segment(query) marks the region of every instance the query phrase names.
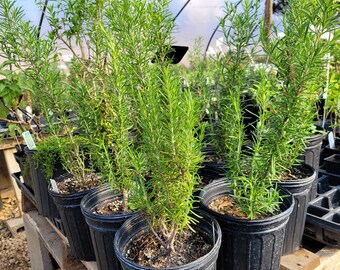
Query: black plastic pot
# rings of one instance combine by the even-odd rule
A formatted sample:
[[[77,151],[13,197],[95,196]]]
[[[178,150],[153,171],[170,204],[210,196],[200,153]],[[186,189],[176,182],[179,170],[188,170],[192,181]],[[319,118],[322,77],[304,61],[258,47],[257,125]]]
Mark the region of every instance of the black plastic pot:
[[[226,167],[224,163],[203,163],[201,168],[198,170],[198,174],[200,177],[203,185],[205,185],[209,183],[214,180],[224,177],[225,177],[226,173]]]
[[[226,173],[226,167],[224,163],[213,163],[203,163],[201,168],[198,170],[198,174],[200,177],[201,181],[200,183],[194,191],[194,194],[193,194],[196,199],[194,203],[194,208],[199,208],[200,202],[199,204],[200,198],[200,193],[203,187],[215,180],[225,177]]]
[[[206,147],[202,149],[202,151],[205,157],[205,161],[202,164],[202,168],[204,168],[206,170],[213,170],[217,173],[223,174],[222,178],[225,174],[226,170],[226,164],[224,161],[220,160],[221,158],[213,147]],[[220,161],[215,161],[215,160],[219,160]]]
[[[0,120],[0,129],[6,129],[7,131],[7,121],[3,120]]]
[[[219,270],[216,266],[216,262],[221,242],[221,230],[217,221],[204,211],[198,211],[198,214],[202,217],[197,225],[193,226],[202,230],[208,234],[210,239],[207,241],[211,241],[214,245],[211,251],[202,257],[186,265],[176,267],[162,268],[168,270]],[[127,251],[127,248],[133,236],[139,235],[148,230],[149,225],[142,214],[137,214],[125,222],[115,235],[114,246],[118,259],[119,259],[124,270],[145,270],[158,269],[156,268],[146,267],[138,265],[128,260],[125,255]]]
[[[323,141],[323,139],[328,135],[323,133],[319,133],[314,135],[307,138],[306,140],[307,142],[306,147],[304,153],[304,163],[305,163],[311,166],[316,170],[319,166],[319,162],[318,162],[320,158],[320,152]]]
[[[328,157],[324,159],[325,164],[324,165],[324,169],[328,172],[333,174],[340,175],[340,154],[335,154],[333,155]]]
[[[43,173],[41,168],[37,167],[33,159],[33,156],[36,150],[29,150],[26,146],[25,151],[27,157],[27,161],[29,162],[31,181],[32,179],[32,185],[35,199],[37,208],[39,214],[46,217],[57,218],[59,217],[59,213],[57,207],[52,199],[49,194],[48,189],[49,180],[45,179],[44,173]]]
[[[16,172],[18,173],[12,173],[11,175],[15,180],[17,184],[17,185],[21,191],[24,196],[36,207],[36,201],[34,195],[31,191],[25,184],[21,182],[21,172]]]
[[[63,194],[57,193],[51,190],[49,185],[48,191],[53,199],[58,208],[62,224],[72,252],[75,257],[81,260],[90,261],[94,261],[95,257],[94,250],[92,244],[90,232],[89,228],[81,211],[80,207],[81,199],[92,190],[87,190],[82,192],[70,194]]]
[[[251,220],[244,219],[223,215],[212,210],[208,206],[212,200],[230,193],[228,189],[229,185],[224,179],[219,179],[204,187],[201,193],[201,207],[215,217],[221,227],[222,233],[222,242],[217,263],[217,269],[222,270],[226,269],[235,270],[275,270],[279,269],[280,261],[282,250],[286,225],[294,206],[294,201],[292,196],[285,190],[280,191],[282,195],[288,195],[283,198],[281,206],[281,212],[277,215],[263,219]]]
[[[27,170],[26,164],[28,163],[27,156],[24,150],[21,150],[17,149],[17,152],[13,154],[15,159],[19,166],[20,168],[22,178],[23,177],[26,187],[33,193],[34,193],[33,188],[33,183],[29,170]],[[29,164],[28,165],[29,167]]]
[[[118,270],[122,269],[120,263],[115,254],[114,248],[112,244],[114,240],[114,237],[117,231],[127,219],[131,217],[134,213],[111,215],[102,215],[94,213],[96,208],[113,201],[118,197],[122,197],[122,195],[113,193],[108,183],[89,193],[82,199],[80,206],[81,210],[90,229],[91,236],[98,268],[99,270]]]
[[[306,172],[309,176],[307,178],[296,180],[290,180],[280,181],[279,186],[289,191],[293,196],[295,201],[295,205],[288,223],[287,225],[284,243],[283,250],[283,255],[291,254],[292,253],[300,248],[303,235],[304,231],[304,227],[306,218],[308,204],[310,196],[309,192],[313,184],[317,179],[315,170],[310,166],[306,164],[302,164],[301,169]]]
[[[306,164],[310,165],[316,171],[316,175],[318,175],[320,159],[320,155],[322,143],[324,138],[327,135],[323,134],[317,134],[315,135],[307,138],[307,143],[303,157],[302,161]],[[309,201],[317,197],[317,178],[315,178],[315,180],[312,184],[309,197]]]
[[[326,158],[335,154],[340,154],[340,140],[339,138],[335,138],[335,143],[334,147],[331,148],[329,144],[326,145],[323,150],[320,158],[322,162],[320,163],[323,163],[325,159]]]

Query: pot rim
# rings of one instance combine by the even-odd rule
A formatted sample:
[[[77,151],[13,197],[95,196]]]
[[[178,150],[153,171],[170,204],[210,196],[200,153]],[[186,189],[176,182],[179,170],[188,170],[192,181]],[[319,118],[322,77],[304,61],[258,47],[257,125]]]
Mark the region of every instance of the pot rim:
[[[118,237],[120,229],[115,236],[114,241],[114,248],[117,255],[119,254],[119,259],[123,261],[126,264],[132,267],[142,270],[153,270],[157,269],[164,270],[180,270],[184,268],[187,269],[196,269],[189,267],[194,267],[202,263],[215,252],[218,254],[219,249],[221,245],[222,237],[222,232],[220,226],[214,217],[205,211],[199,209],[195,211],[195,212],[209,218],[214,227],[212,228],[215,233],[217,228],[217,238],[212,248],[208,253],[201,257],[187,264],[182,265],[174,267],[161,268],[157,268],[144,266],[139,265],[129,260],[122,254],[118,248]],[[139,218],[145,214],[139,213],[125,222],[130,222],[134,220]],[[146,229],[141,229],[137,232],[140,233]],[[212,241],[215,237],[211,237]]]
[[[225,215],[208,208],[207,204],[202,202],[202,199],[201,199],[200,203],[206,208],[210,211],[214,213],[218,217],[227,220],[231,222],[235,222],[243,224],[252,224],[256,225],[275,222],[278,220],[285,219],[293,210],[295,203],[293,196],[289,191],[284,188],[280,188],[281,191],[290,205],[286,209],[275,215],[263,218],[255,219],[254,220],[248,219],[232,216]],[[225,181],[228,178],[222,178],[215,180],[209,184],[204,187],[203,188],[199,196],[202,198],[205,196],[206,191],[206,187],[211,187],[215,185],[225,185],[225,193],[222,194],[211,199],[208,203],[209,203],[214,199],[223,196],[229,192],[227,188],[231,184]]]
[[[92,190],[92,191],[85,195],[81,201],[80,205],[82,213],[87,217],[85,218],[96,219],[106,220],[119,219],[123,218],[122,219],[130,217],[135,214],[137,213],[135,212],[124,213],[120,213],[109,215],[100,214],[93,212],[93,211],[95,207],[96,206],[92,205],[89,207],[87,205],[92,199],[101,193],[109,192],[112,191],[112,196],[109,197],[111,198],[107,198],[104,200],[110,202],[110,199],[123,196],[119,193],[115,193],[110,189],[110,185],[107,183],[105,183],[101,185]],[[102,201],[97,201],[100,202]]]

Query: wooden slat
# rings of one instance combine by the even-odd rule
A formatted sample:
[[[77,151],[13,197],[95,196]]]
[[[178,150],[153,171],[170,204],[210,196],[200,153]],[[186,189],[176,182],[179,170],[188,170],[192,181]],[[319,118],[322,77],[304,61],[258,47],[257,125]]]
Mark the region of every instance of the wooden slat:
[[[35,229],[41,240],[43,244],[48,251],[53,257],[61,268],[61,269],[66,270],[80,270],[87,269],[94,270],[97,268],[88,268],[79,260],[74,258],[69,247],[61,238],[47,220],[47,219],[39,215],[38,215],[37,211],[32,211],[24,214],[25,227],[26,229],[26,224],[30,224]]]
[[[9,187],[11,188],[1,189],[0,192],[0,198],[14,198],[16,196],[15,191],[13,187]]]
[[[305,249],[300,249],[293,253],[285,256],[282,256],[281,261],[280,270],[312,270],[316,268],[316,267],[320,265],[320,257],[314,253]]]
[[[37,229],[36,224],[28,215],[24,214],[23,213],[23,218],[28,246],[28,250],[30,257],[30,264],[32,269],[38,269],[51,270],[53,269],[52,264],[51,258],[47,249],[42,241],[40,237]]]
[[[10,138],[6,138],[1,141],[0,146],[0,150],[4,150],[15,147],[19,142],[20,144],[24,142],[23,138],[19,136],[18,141],[16,139]]]
[[[340,250],[335,248],[327,247],[327,246],[325,247],[316,253],[316,254],[320,256],[321,265],[314,269],[316,270],[340,270]]]

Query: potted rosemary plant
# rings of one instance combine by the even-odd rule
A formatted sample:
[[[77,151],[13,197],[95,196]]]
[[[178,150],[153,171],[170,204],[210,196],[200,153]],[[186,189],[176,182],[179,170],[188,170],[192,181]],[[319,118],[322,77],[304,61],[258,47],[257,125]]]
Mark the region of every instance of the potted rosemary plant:
[[[124,269],[152,269],[156,268],[179,269],[215,269],[215,265],[220,242],[220,230],[218,224],[208,215],[202,212],[198,214],[193,212],[193,191],[198,180],[197,172],[199,164],[203,158],[201,151],[202,145],[203,131],[200,121],[201,109],[189,90],[182,89],[178,75],[169,64],[164,62],[153,65],[147,81],[146,88],[141,88],[139,94],[140,116],[139,123],[141,135],[141,150],[144,155],[146,168],[149,173],[148,179],[140,183],[138,189],[138,200],[133,202],[134,207],[141,210],[142,214],[137,215],[126,222],[116,234],[114,244],[117,255]],[[186,252],[190,250],[190,254],[196,254],[194,258]],[[190,247],[185,248],[186,243],[190,243]],[[193,248],[195,252],[191,253]]]
[[[304,152],[309,139],[314,132],[313,123],[317,113],[316,103],[320,98],[318,94],[324,83],[320,80],[325,63],[324,56],[331,51],[334,41],[330,39],[326,40],[322,38],[327,32],[333,31],[336,25],[336,8],[333,1],[306,2],[302,4],[298,1],[290,1],[288,11],[284,16],[284,38],[273,42],[263,42],[263,47],[271,62],[278,67],[277,79],[282,82],[281,90],[275,95],[279,97],[280,93],[282,98],[277,98],[277,102],[273,103],[272,110],[282,110],[282,120],[274,121],[277,131],[280,136],[275,138],[286,144],[279,152],[276,166],[281,186],[288,189],[294,196],[297,203],[291,219],[288,224],[283,253],[288,254],[300,248],[306,215],[307,205],[310,198],[310,189],[316,186],[317,175],[311,171],[302,179],[296,176],[303,170],[302,166],[296,164],[297,157]],[[298,167],[300,172],[294,174]],[[301,12],[308,9],[307,13]]]
[[[79,106],[78,118],[84,133],[88,135],[92,143],[90,150],[98,170],[106,184],[83,198],[81,205],[82,211],[90,228],[92,240],[99,269],[121,269],[120,263],[116,258],[113,246],[114,236],[124,221],[133,215],[136,209],[132,204],[136,199],[136,189],[140,180],[146,173],[143,168],[143,158],[136,150],[140,135],[137,128],[137,120],[139,116],[139,108],[136,106],[139,88],[143,86],[150,68],[150,63],[155,57],[153,52],[159,51],[164,42],[163,27],[165,23],[163,19],[163,6],[154,2],[125,0],[118,2],[111,2],[104,8],[100,9],[96,8],[103,16],[103,21],[96,20],[96,24],[93,31],[88,34],[92,45],[104,54],[93,53],[97,54],[90,63],[94,74],[86,73],[91,79],[91,83],[80,75],[75,86],[73,97]],[[141,48],[136,52],[135,47]],[[100,33],[101,39],[97,38]]]
[[[57,205],[72,251],[76,257],[86,260],[94,260],[94,255],[90,238],[90,234],[84,218],[81,213],[79,205],[82,197],[93,187],[100,184],[100,180],[91,173],[92,169],[87,163],[90,159],[85,147],[87,143],[86,138],[79,136],[79,126],[70,114],[74,109],[72,105],[69,84],[67,76],[59,67],[59,61],[58,54],[62,48],[58,47],[61,43],[67,47],[69,43],[65,36],[69,39],[77,36],[78,25],[70,24],[70,28],[53,28],[69,21],[69,13],[64,13],[65,17],[50,17],[49,22],[52,28],[45,36],[40,36],[39,28],[24,20],[24,12],[22,8],[16,6],[14,1],[6,0],[1,3],[2,13],[2,36],[5,40],[2,49],[8,60],[26,75],[30,84],[32,101],[39,114],[38,119],[44,118],[47,132],[55,143],[47,143],[47,147],[51,150],[52,146],[56,147],[53,151],[57,152],[64,168],[72,175],[72,179],[68,178],[64,181],[57,184],[58,190],[50,191]],[[52,151],[44,152],[42,146],[41,151],[31,163],[31,175],[38,175],[37,179],[33,179],[35,196],[38,197],[37,202],[41,202],[40,198],[50,198],[47,192],[49,179],[46,179],[44,174],[36,173],[36,162],[44,167],[43,160],[48,160],[48,156],[43,155],[50,155]],[[28,149],[27,154],[32,158],[38,150]],[[57,5],[47,7],[48,11],[54,15],[53,8],[61,8]],[[46,216],[51,213],[44,213],[37,203],[39,212]],[[79,17],[76,22],[82,23],[85,18]],[[35,136],[39,145],[40,136]],[[68,222],[69,217],[73,218],[72,222]],[[42,207],[48,204],[42,201]],[[73,50],[72,46],[67,48]]]
[[[259,1],[243,1],[243,13],[237,13],[237,8],[231,4],[227,4],[225,18],[221,23],[229,51],[218,60],[220,75],[225,81],[223,110],[220,119],[220,149],[224,149],[227,162],[227,183],[222,181],[207,186],[202,193],[202,207],[217,216],[222,226],[224,247],[232,246],[236,242],[242,247],[231,250],[225,248],[219,259],[221,269],[228,268],[235,269],[240,267],[246,269],[274,269],[278,268],[282,249],[287,254],[299,248],[304,225],[293,225],[295,218],[290,219],[286,235],[284,227],[294,203],[288,197],[280,192],[277,183],[295,193],[304,186],[303,197],[295,197],[296,202],[293,215],[301,217],[297,224],[304,224],[308,193],[316,173],[309,166],[303,180],[292,180],[290,173],[301,167],[297,160],[305,148],[305,138],[309,136],[315,112],[313,108],[317,95],[318,77],[322,64],[323,53],[327,50],[328,44],[318,42],[320,35],[330,27],[333,17],[331,1],[319,3],[314,6],[311,2],[302,4],[298,1],[290,1],[288,9],[284,16],[285,38],[281,40],[272,38],[262,34],[260,40],[255,38],[259,20],[255,17],[258,13]],[[262,41],[262,48],[269,57],[269,62],[275,66],[276,70],[270,68],[261,72],[259,78],[254,81],[247,80],[247,69],[250,65],[253,50],[257,49],[258,41]],[[247,136],[241,96],[244,91],[248,91],[258,109],[257,119],[252,125],[251,136]],[[264,245],[259,245],[254,250],[245,248],[249,241],[255,241],[255,231],[261,234]],[[279,241],[269,249],[274,253],[268,254],[267,248],[274,243],[265,241],[273,233],[274,227],[277,234],[275,238]],[[269,223],[275,216],[279,218],[286,215],[280,224]],[[321,26],[314,18],[315,13],[324,19]],[[317,33],[307,32],[311,24],[316,25]],[[269,234],[264,234],[266,222],[270,229]],[[300,9],[312,11],[304,14]],[[243,213],[235,215],[234,210]],[[232,44],[235,50],[231,52]],[[229,193],[228,197],[222,196]],[[249,262],[246,258],[252,258]]]
[[[65,114],[65,102],[57,102],[67,100],[64,89],[62,86],[63,74],[57,67],[56,47],[55,38],[51,36],[39,38],[39,29],[30,22],[24,21],[24,10],[16,5],[16,1],[6,0],[1,2],[0,6],[1,14],[0,20],[1,28],[0,34],[1,44],[1,53],[8,63],[25,77],[25,83],[33,108],[33,113],[29,113],[21,109],[28,121],[23,121],[17,118],[14,124],[25,127],[25,125],[38,144],[42,137],[51,134],[58,135],[61,131],[61,125],[56,123],[56,115]],[[49,184],[32,158],[36,150],[26,148],[25,151],[27,155],[29,164],[33,190],[38,210],[39,213],[45,216],[52,217],[58,216],[53,202],[47,194],[47,185]]]
[[[218,55],[217,65],[223,87],[220,102],[222,103],[215,143],[218,147],[218,152],[225,156],[227,169],[227,179],[217,180],[206,186],[201,193],[201,207],[215,217],[221,225],[222,233],[222,245],[217,264],[219,269],[278,269],[283,243],[285,228],[294,203],[291,197],[286,193],[278,190],[271,171],[267,172],[269,163],[264,152],[267,148],[267,136],[276,131],[268,128],[270,113],[269,106],[273,91],[276,86],[271,69],[266,76],[265,70],[259,74],[262,80],[249,81],[247,73],[259,42],[255,37],[255,33],[259,31],[259,1],[254,1],[242,1],[242,13],[237,12],[238,7],[231,3],[226,3],[226,15],[221,21],[222,30],[229,50],[225,53]],[[257,123],[251,123],[252,129],[250,138],[246,133],[247,127],[244,118],[244,109],[242,97],[247,90],[258,106]],[[253,144],[249,143],[252,138]],[[253,247],[249,250],[249,245]],[[231,50],[234,46],[235,50]]]
[[[157,6],[160,27],[154,44],[159,47],[152,54],[154,64],[145,66],[143,74],[139,73],[142,79],[138,85],[137,98],[138,112],[137,123],[138,150],[141,160],[133,164],[137,171],[144,171],[135,183],[134,196],[130,200],[130,206],[134,209],[139,210],[140,214],[136,215],[124,223],[115,236],[114,245],[116,254],[122,265],[123,269],[152,269],[156,268],[179,269],[215,269],[215,262],[220,239],[218,224],[205,213],[200,213],[202,220],[193,211],[193,191],[198,179],[197,175],[198,165],[202,160],[201,149],[202,145],[203,131],[200,121],[202,114],[198,101],[194,99],[190,89],[183,89],[177,70],[167,62],[166,56],[170,49],[171,39],[170,37],[173,27],[168,11],[167,1],[156,1],[149,4]],[[197,256],[193,258],[185,252],[194,248]],[[188,249],[180,247],[193,240]],[[206,241],[197,241],[203,234]]]

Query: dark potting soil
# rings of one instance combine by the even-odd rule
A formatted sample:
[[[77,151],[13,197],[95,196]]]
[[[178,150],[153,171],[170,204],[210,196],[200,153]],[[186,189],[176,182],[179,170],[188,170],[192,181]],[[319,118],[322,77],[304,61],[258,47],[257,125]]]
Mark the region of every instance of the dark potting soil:
[[[57,186],[60,194],[70,194],[80,192],[87,190],[89,190],[98,186],[101,184],[101,180],[99,178],[94,172],[87,174],[84,182],[77,180],[72,176],[62,180],[63,181],[57,182]]]
[[[280,175],[280,179],[283,180],[293,180],[304,179],[310,176],[309,174],[302,170],[298,167],[293,167],[293,168],[288,171],[287,171]]]
[[[196,229],[196,231],[186,230],[182,233],[176,236],[175,245],[175,252],[168,253],[168,252],[160,243],[153,233],[149,232],[138,235],[130,241],[126,255],[128,259],[142,266],[161,268],[174,267],[187,264],[207,254],[213,247],[212,243],[207,243],[208,236],[203,232]]]
[[[215,163],[220,164],[225,163],[225,159],[224,159],[220,156],[216,154],[215,155],[211,154],[207,155],[206,155],[204,159],[204,162],[209,163]]]
[[[131,213],[132,211],[133,210],[123,211],[123,202],[121,198],[114,198],[116,199],[112,199],[104,201],[97,206],[94,212],[95,214],[104,215],[112,215],[126,213]]]
[[[212,176],[206,175],[202,175],[200,178],[200,185],[201,187],[210,183],[217,178]]]

